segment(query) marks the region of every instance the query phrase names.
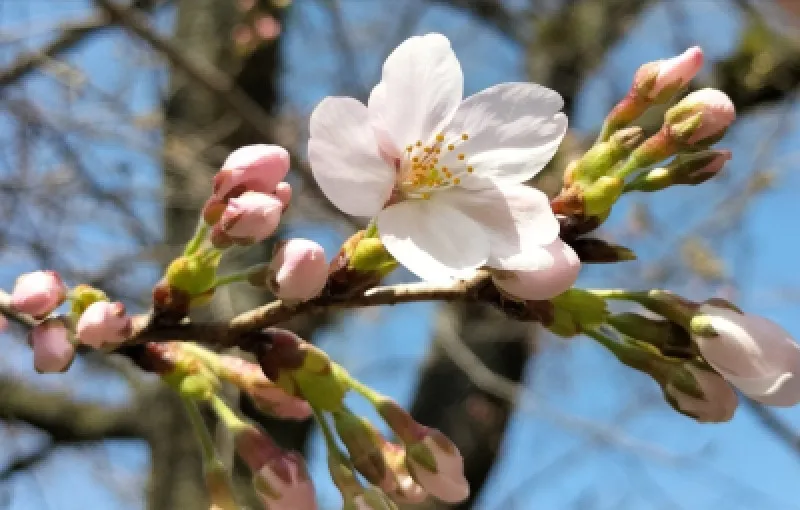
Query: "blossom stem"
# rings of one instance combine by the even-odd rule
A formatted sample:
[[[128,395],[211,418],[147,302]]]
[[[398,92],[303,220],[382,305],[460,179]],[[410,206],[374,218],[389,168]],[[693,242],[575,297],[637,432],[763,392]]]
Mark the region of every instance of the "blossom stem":
[[[209,431],[205,424],[195,401],[188,398],[182,398],[183,403],[187,413],[191,427],[200,444],[203,457],[204,464],[209,465],[213,462],[216,457],[214,443]]]
[[[346,457],[341,450],[337,442],[332,430],[323,413],[316,407],[312,406],[313,415],[319,426],[322,432],[329,455],[335,456],[340,459],[346,459]]]
[[[216,415],[225,426],[228,429],[234,434],[238,431],[249,428],[250,426],[236,415],[224,401],[224,400],[217,395],[212,395],[208,400],[208,401]]]
[[[189,256],[193,255],[198,251],[205,240],[211,227],[200,217],[194,236],[187,244],[184,251],[184,256]]]
[[[342,377],[344,381],[350,388],[358,393],[368,400],[373,405],[377,405],[386,399],[385,397],[368,386],[353,377],[348,373],[343,371]]]
[[[624,179],[630,175],[634,172],[640,169],[640,163],[638,159],[632,155],[621,165],[615,168],[611,173],[612,176]]]

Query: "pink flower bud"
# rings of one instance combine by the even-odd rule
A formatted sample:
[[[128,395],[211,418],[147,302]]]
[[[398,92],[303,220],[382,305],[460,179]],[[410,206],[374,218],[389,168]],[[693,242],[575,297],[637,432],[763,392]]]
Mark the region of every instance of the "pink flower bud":
[[[705,359],[719,374],[749,397],[769,405],[780,406],[790,406],[800,403],[800,348],[788,332],[777,324],[763,317],[742,313],[726,308],[705,303],[691,320],[692,338]]]
[[[76,352],[75,346],[70,342],[68,330],[61,320],[52,318],[34,326],[29,333],[29,341],[34,353],[34,368],[41,373],[53,373],[66,371],[71,364]]]
[[[240,431],[236,434],[235,443],[236,451],[254,474],[253,484],[256,492],[269,510],[289,510],[302,509],[315,510],[317,506],[314,488],[308,473],[305,462],[298,452],[287,452],[279,448],[268,435],[259,429],[252,427]]]
[[[274,192],[274,196],[283,203],[283,211],[285,211],[289,206],[292,195],[292,190],[291,185],[287,182],[280,182],[276,187]]]
[[[224,162],[221,169],[214,178],[213,192],[216,197],[224,200],[240,195],[246,191],[253,191],[261,193],[272,193],[289,171],[289,153],[281,146],[260,144],[242,147],[232,152]]]
[[[731,100],[724,92],[715,89],[706,88],[691,93],[666,112],[665,119],[674,135],[689,145],[714,143],[723,136],[736,117],[735,108]]]
[[[216,241],[221,236],[239,245],[248,245],[263,241],[273,233],[280,223],[282,204],[277,198],[267,194],[255,192],[246,192],[240,196],[230,199],[221,217],[212,232],[212,241],[215,245],[222,244]]]
[[[690,48],[680,55],[668,59],[660,60],[643,65],[637,72],[634,78],[634,85],[649,101],[659,100],[661,95],[670,96],[687,85],[692,80],[702,67],[704,58],[702,49],[697,46]],[[665,96],[664,100],[669,99]]]
[[[274,274],[270,286],[275,295],[284,300],[306,301],[319,295],[326,284],[328,275],[328,266],[323,248],[316,242],[304,239],[290,239],[279,248],[269,265]]]
[[[426,491],[441,501],[448,503],[457,503],[465,500],[469,496],[470,490],[469,485],[464,475],[464,466],[463,459],[457,447],[443,434],[435,429],[428,429],[426,436],[420,442],[407,445],[407,468],[418,484]]]
[[[307,470],[306,463],[300,454],[296,452],[288,452],[279,457],[273,459],[262,467],[254,476],[254,488],[266,507],[272,510],[296,510],[301,509],[314,510],[318,508],[313,484]]]
[[[131,333],[131,319],[125,315],[125,306],[119,302],[98,301],[90,305],[83,313],[78,321],[76,328],[76,335],[81,343],[99,349],[108,344],[118,344],[125,340]]]
[[[738,405],[738,397],[729,383],[715,372],[701,369],[686,362],[684,368],[694,381],[695,391],[699,390],[699,395],[687,390],[681,377],[677,377],[667,382],[664,388],[665,394],[675,408],[682,413],[691,416],[701,423],[719,423],[731,420]]]
[[[11,307],[18,312],[28,314],[38,319],[44,318],[64,302],[67,295],[67,289],[60,277],[55,271],[47,270],[45,271],[37,271],[23,274],[17,278],[11,297]]]
[[[574,250],[560,239],[556,239],[552,244],[541,248],[543,262],[541,268],[533,271],[494,271],[492,277],[495,285],[503,291],[514,297],[525,300],[545,300],[556,296],[569,289],[576,280],[581,268],[581,262]]]

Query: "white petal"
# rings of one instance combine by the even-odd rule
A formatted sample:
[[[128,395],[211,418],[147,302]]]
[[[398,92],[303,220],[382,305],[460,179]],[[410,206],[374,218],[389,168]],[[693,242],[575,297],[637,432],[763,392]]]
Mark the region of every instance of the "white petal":
[[[459,105],[463,96],[463,72],[447,38],[439,34],[410,37],[391,53],[384,64],[379,94],[373,93],[369,105],[370,114],[377,125],[382,125],[396,148],[402,148],[419,140],[426,144],[449,122]]]
[[[370,121],[381,150],[391,158],[396,159],[403,156],[402,149],[395,144],[387,128],[387,123],[384,119],[383,114],[386,108],[386,86],[381,82],[372,89],[368,102],[368,108],[370,116]]]
[[[370,126],[367,108],[360,102],[352,98],[328,97],[315,108],[310,121],[309,159],[314,177],[325,195],[337,208],[350,215],[372,217],[381,209],[391,194],[395,177],[394,170],[381,157],[375,136]]]
[[[558,238],[559,224],[550,207],[549,201],[544,193],[530,186],[512,184],[477,190],[469,190],[456,187],[434,194],[434,199],[442,201],[463,212],[482,226],[489,236],[491,251],[487,265],[494,268],[512,270],[535,270],[543,267],[541,252],[537,248],[550,244]]]
[[[376,219],[380,236],[387,250],[404,266],[423,280],[434,282],[447,282],[454,278],[466,278],[477,268],[485,264],[489,254],[489,241],[482,227],[461,212],[436,201],[435,196],[429,200],[409,200],[390,206],[379,213]]]
[[[455,158],[463,152],[466,164],[474,168],[474,174],[466,176],[463,182],[465,187],[480,187],[473,177],[487,177],[504,182],[519,183],[527,181],[538,173],[553,158],[567,130],[567,117],[559,111],[563,106],[563,100],[557,92],[532,83],[503,83],[488,88],[464,100],[446,130],[448,143],[452,142],[456,146],[455,150],[444,153],[440,160],[442,165],[455,168],[463,164]],[[468,134],[467,141],[461,140],[461,134]]]

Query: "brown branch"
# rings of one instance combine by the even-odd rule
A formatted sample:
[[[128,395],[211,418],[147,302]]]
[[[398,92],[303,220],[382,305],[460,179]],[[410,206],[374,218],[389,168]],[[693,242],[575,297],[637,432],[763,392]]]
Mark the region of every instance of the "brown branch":
[[[134,407],[124,408],[111,408],[107,406],[73,400],[67,393],[42,390],[9,378],[0,378],[0,419],[10,421],[21,421],[47,432],[55,442],[71,442],[98,441],[110,438],[139,438],[143,437],[142,417],[140,411]]]
[[[508,315],[523,321],[535,321],[547,319],[549,312],[549,302],[536,302],[518,303],[505,300],[491,283],[489,273],[480,270],[472,279],[458,281],[448,285],[436,285],[422,282],[378,287],[372,288],[352,297],[333,297],[326,295],[292,306],[277,300],[243,313],[227,321],[203,322],[184,322],[176,324],[166,324],[156,321],[149,314],[134,316],[133,321],[133,333],[127,342],[127,346],[137,345],[149,342],[159,342],[179,340],[195,342],[219,348],[238,346],[246,348],[249,341],[248,333],[279,324],[301,315],[320,313],[337,309],[359,308],[424,301],[478,301],[490,303],[500,308]],[[30,317],[14,312],[10,306],[10,295],[0,289],[0,313],[29,328],[36,323]]]
[[[90,35],[110,26],[113,22],[106,16],[93,16],[85,20],[65,25],[56,39],[37,50],[19,55],[9,66],[0,71],[0,88],[7,86],[23,78],[55,57],[70,50],[83,41]]]

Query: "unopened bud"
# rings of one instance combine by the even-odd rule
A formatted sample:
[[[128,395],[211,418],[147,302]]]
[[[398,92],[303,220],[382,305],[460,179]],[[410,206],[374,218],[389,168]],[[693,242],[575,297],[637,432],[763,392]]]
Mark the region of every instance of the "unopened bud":
[[[222,214],[212,230],[210,239],[216,248],[227,248],[231,243],[246,246],[261,242],[274,233],[280,222],[283,203],[275,197],[264,193],[249,191],[229,200]]]
[[[718,90],[708,88],[693,92],[667,111],[665,118],[665,125],[670,127],[671,134],[687,146],[708,146],[722,138],[728,128],[736,117],[735,108],[730,98],[724,93]]]
[[[355,468],[371,483],[386,491],[393,491],[396,484],[393,474],[389,469],[383,456],[382,448],[383,439],[378,431],[365,419],[345,410],[333,413],[334,422],[337,433],[346,447]]]
[[[350,389],[343,377],[344,369],[332,362],[325,352],[289,331],[275,328],[264,330],[271,340],[271,346],[258,350],[256,354],[265,375],[290,395],[304,398],[312,406],[321,410],[334,411],[341,409],[344,395]]]
[[[92,304],[98,301],[109,301],[109,299],[103,291],[92,287],[86,284],[80,284],[70,290],[69,297],[71,304],[71,311],[72,317],[77,318]]]
[[[633,86],[638,94],[654,104],[658,104],[668,101],[674,94],[688,85],[702,67],[704,59],[702,49],[697,46],[690,48],[680,55],[674,57],[645,64],[635,73]]]
[[[74,359],[76,350],[69,337],[69,332],[61,319],[50,318],[34,326],[29,333],[29,341],[34,353],[34,367],[37,372],[44,373],[64,372],[68,369]]]
[[[611,243],[601,239],[591,238],[579,238],[569,243],[572,248],[579,258],[581,263],[613,263],[636,260],[636,256],[633,251],[625,247]]]
[[[217,267],[219,259],[209,261],[196,257],[180,256],[171,262],[166,271],[166,280],[170,286],[185,292],[190,296],[195,296],[203,294],[211,289],[216,278]]]
[[[242,147],[232,152],[224,162],[221,169],[214,178],[214,195],[222,200],[227,200],[232,197],[236,197],[247,191],[253,191],[261,193],[273,193],[278,185],[288,173],[289,167],[289,153],[281,146],[260,144]]]
[[[603,299],[582,289],[573,288],[551,299],[554,314],[552,322],[544,325],[553,333],[564,337],[569,337],[580,333],[583,329],[604,323],[608,315],[606,303]]]
[[[49,270],[21,274],[17,279],[11,295],[10,305],[15,311],[33,316],[34,318],[41,319],[48,315],[64,302],[67,296],[67,289],[57,272]]]
[[[126,316],[124,305],[120,302],[97,301],[89,306],[80,317],[75,328],[77,337],[81,343],[99,349],[109,344],[113,346],[122,342],[130,335],[132,326],[130,317]]]
[[[513,299],[524,300],[544,300],[549,299],[567,290],[575,283],[581,268],[581,260],[573,249],[560,239],[556,239],[553,243],[540,249],[547,252],[548,257],[551,262],[549,266],[537,270],[523,271],[491,270],[492,279],[496,287]]]
[[[277,297],[289,301],[306,301],[319,295],[325,286],[328,278],[328,266],[323,248],[316,242],[304,239],[290,239],[281,245],[276,251],[267,271],[271,276],[266,283]]]
[[[688,362],[672,371],[663,386],[664,394],[667,401],[676,411],[691,417],[702,423],[715,422],[726,422],[732,419],[738,404],[738,398],[732,386],[721,376],[712,370],[698,367]]]
[[[625,191],[637,191],[650,192],[659,191],[673,185],[697,185],[703,183],[717,175],[731,157],[731,152],[727,150],[709,150],[695,153],[680,154],[667,167],[657,168],[644,173],[626,185]]]
[[[583,191],[584,213],[589,216],[599,216],[608,212],[620,196],[624,187],[624,181],[618,177],[608,176],[603,176]]]
[[[688,332],[677,324],[668,320],[650,318],[634,313],[622,313],[609,316],[607,322],[622,334],[648,343],[655,346],[666,354],[676,349],[685,349],[689,347],[691,342]]]
[[[470,487],[464,475],[464,467],[463,458],[455,444],[437,429],[427,429],[426,434],[421,441],[406,445],[407,451],[407,467],[414,479],[430,494],[440,500],[447,503],[460,503],[469,497]]]

